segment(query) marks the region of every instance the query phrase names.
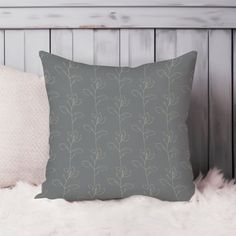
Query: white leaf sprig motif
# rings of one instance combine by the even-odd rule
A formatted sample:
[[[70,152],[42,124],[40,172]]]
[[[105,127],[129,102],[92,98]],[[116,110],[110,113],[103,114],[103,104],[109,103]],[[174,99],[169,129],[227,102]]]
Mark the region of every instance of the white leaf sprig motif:
[[[156,132],[147,128],[153,123],[153,118],[147,110],[146,107],[148,103],[152,100],[156,99],[155,94],[150,93],[150,89],[152,89],[155,84],[155,80],[150,77],[146,75],[146,65],[143,68],[143,77],[140,78],[140,84],[138,89],[134,89],[131,91],[132,95],[140,99],[141,99],[142,108],[142,112],[139,116],[138,123],[133,125],[131,128],[142,136],[143,147],[139,151],[139,160],[133,160],[133,164],[135,167],[143,169],[146,183],[143,186],[145,196],[146,195],[152,196],[156,195],[158,191],[155,186],[155,185],[150,182],[150,176],[158,170],[157,166],[153,165],[152,161],[155,155],[147,145],[147,141],[151,136],[156,135]]]
[[[98,105],[108,98],[104,95],[98,93],[103,89],[105,85],[103,80],[97,75],[97,71],[98,67],[94,67],[94,75],[91,79],[91,84],[90,88],[83,89],[85,96],[91,97],[93,101],[94,107],[94,111],[91,116],[90,124],[86,124],[83,126],[85,130],[89,132],[93,135],[94,139],[94,147],[90,151],[90,159],[82,161],[83,167],[88,168],[92,170],[92,183],[88,187],[88,193],[91,199],[95,199],[100,196],[104,194],[105,190],[97,180],[97,176],[107,170],[107,167],[98,163],[105,158],[105,154],[102,149],[102,148],[99,144],[99,140],[102,136],[107,135],[107,130],[102,129],[101,127],[106,121],[106,119],[100,111],[99,113]]]
[[[165,116],[166,126],[165,124],[165,129],[163,132],[163,136],[162,141],[156,144],[157,149],[164,151],[166,155],[168,164],[168,168],[165,169],[166,174],[165,178],[160,179],[161,184],[169,186],[177,200],[179,193],[183,190],[183,186],[176,183],[180,176],[180,174],[175,167],[173,161],[176,157],[178,151],[175,146],[178,137],[171,127],[171,123],[179,117],[179,113],[174,110],[175,106],[179,103],[179,98],[174,94],[173,89],[175,85],[175,81],[181,79],[182,75],[180,72],[175,71],[176,66],[179,64],[179,61],[172,60],[166,67],[165,69],[158,71],[158,74],[167,81],[167,91],[164,97],[162,105],[155,108],[156,112]]]
[[[82,148],[77,146],[81,142],[81,137],[77,128],[75,124],[78,119],[84,115],[77,111],[81,101],[78,96],[73,90],[73,85],[77,82],[83,78],[74,76],[72,72],[74,67],[71,61],[68,65],[60,66],[56,66],[55,69],[58,73],[62,74],[66,81],[68,85],[68,92],[66,95],[66,104],[59,106],[60,112],[66,116],[70,122],[70,128],[66,134],[66,139],[64,143],[59,143],[59,148],[65,153],[68,160],[68,167],[63,169],[63,180],[57,179],[53,180],[53,184],[61,186],[63,190],[62,195],[63,198],[67,198],[67,194],[68,194],[72,191],[79,189],[79,183],[73,184],[72,185],[71,180],[78,178],[79,174],[79,170],[75,168],[72,164],[72,160],[77,157],[83,152]]]
[[[123,160],[128,153],[132,150],[126,146],[129,140],[129,136],[127,132],[123,127],[123,123],[127,119],[131,117],[131,113],[124,110],[129,105],[129,101],[126,96],[122,94],[122,89],[126,84],[131,82],[129,78],[125,76],[125,72],[122,68],[116,70],[113,74],[108,75],[117,82],[118,91],[118,95],[114,99],[114,107],[108,107],[108,112],[113,115],[116,119],[118,124],[118,130],[114,134],[114,141],[109,143],[108,142],[109,147],[116,151],[118,156],[119,161],[119,165],[115,169],[115,177],[109,177],[107,180],[110,185],[118,185],[120,193],[120,198],[123,198],[125,193],[129,190],[135,186],[132,184],[127,182],[127,178],[129,178],[132,174],[131,170],[126,167]]]

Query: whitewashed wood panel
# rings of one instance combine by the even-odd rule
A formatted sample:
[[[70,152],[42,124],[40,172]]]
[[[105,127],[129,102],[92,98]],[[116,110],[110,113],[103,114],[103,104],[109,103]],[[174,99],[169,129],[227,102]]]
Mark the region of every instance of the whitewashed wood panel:
[[[156,61],[165,60],[173,58],[176,56],[177,51],[176,46],[177,48],[177,34],[176,30],[161,30],[157,29],[156,32]]]
[[[83,63],[92,64],[94,63],[94,30],[90,29],[81,29],[77,30],[73,30],[73,60]]]
[[[24,71],[34,73],[41,75],[43,74],[41,62],[39,56],[39,50],[49,51],[49,30],[5,30],[5,64],[14,68]]]
[[[5,47],[4,49],[5,45],[5,35],[4,30],[0,30],[0,64],[3,65],[5,64],[5,54],[4,56],[5,52]]]
[[[210,116],[210,141],[209,145],[210,153],[209,159],[210,163],[210,167],[216,166],[222,169],[227,177],[232,177],[232,73],[231,68],[232,65],[231,30],[211,30],[209,36],[209,94],[210,104],[209,108]]]
[[[128,29],[121,29],[120,32],[120,56],[119,54],[120,58],[120,66],[130,66],[130,63],[129,60],[130,62],[129,49],[130,51],[129,46],[130,45],[129,32],[130,30]]]
[[[41,61],[39,55],[39,51],[41,50],[49,52],[49,30],[26,30],[24,36],[25,36],[24,45],[25,49],[24,50],[25,56],[24,54],[25,62],[25,71],[38,74],[43,76],[43,70]]]
[[[94,62],[94,30],[90,29],[72,29],[74,30],[66,29],[55,29],[51,30],[51,53],[58,55],[65,58],[79,62],[91,64],[95,63]]]
[[[51,30],[51,53],[55,54],[59,56],[64,57],[68,59],[72,60],[73,56],[73,37],[72,30],[60,30],[55,29]]]
[[[225,6],[229,7],[236,6],[235,0],[197,0],[199,1],[193,0],[135,0],[137,1],[129,0],[99,0],[101,1],[95,0],[76,0],[72,1],[64,0],[49,0],[45,1],[37,0],[23,0],[19,1],[13,0],[1,0],[0,7],[34,7],[57,6],[61,7],[76,6],[94,6],[92,7],[101,6],[156,6]]]
[[[94,54],[95,52],[94,58],[94,62],[97,66],[98,65],[119,66],[119,30],[95,30],[94,33]]]
[[[206,175],[208,168],[208,30],[177,30],[177,55],[181,55],[195,49],[198,53],[193,83],[190,109],[188,123],[190,141],[191,153],[191,160],[195,177],[201,172]]]
[[[123,29],[120,32],[120,48],[121,46],[120,55],[120,61],[122,66],[132,66],[132,67],[140,65],[146,63],[153,62],[155,53],[154,46],[154,30],[152,29],[131,29],[127,30]]]
[[[233,128],[233,142],[234,140],[233,147],[234,151],[232,152],[234,153],[233,160],[233,164],[232,162],[233,167],[234,177],[236,177],[236,30],[233,30]]]
[[[133,8],[127,7],[83,7],[79,8],[73,7],[61,7],[55,8],[52,7],[48,8],[0,8],[0,28],[9,28],[13,29],[20,28],[97,28],[236,28],[236,7],[232,8],[228,7],[201,7],[192,8],[184,7],[137,7]]]
[[[25,67],[25,61],[24,54],[25,56],[24,49],[25,49],[24,44],[24,30],[6,30],[5,33],[5,65],[10,66],[16,69],[18,69],[24,71]]]

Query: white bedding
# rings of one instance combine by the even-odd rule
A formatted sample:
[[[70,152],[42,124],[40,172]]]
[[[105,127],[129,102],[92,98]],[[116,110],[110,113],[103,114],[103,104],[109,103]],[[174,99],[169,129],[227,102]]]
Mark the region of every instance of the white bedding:
[[[99,201],[91,202],[69,203],[63,200],[34,199],[35,194],[40,192],[40,187],[34,187],[24,183],[20,183],[13,189],[4,189],[0,190],[0,236],[18,235],[21,236],[52,236],[56,235],[65,236],[85,236],[89,235],[98,236],[131,236],[154,236],[158,235],[163,236],[222,236],[232,236],[236,235],[236,185],[224,181],[223,176],[216,170],[212,170],[204,180],[200,180],[197,184],[198,188],[201,192],[197,191],[191,201],[186,203],[180,202],[174,203],[164,202],[156,199],[140,196],[135,196],[119,201],[111,201],[103,202]]]

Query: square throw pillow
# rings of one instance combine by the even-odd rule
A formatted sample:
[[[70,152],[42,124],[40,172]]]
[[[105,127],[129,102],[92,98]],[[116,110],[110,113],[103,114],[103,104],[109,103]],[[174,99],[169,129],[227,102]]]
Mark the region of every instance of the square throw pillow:
[[[6,187],[15,185],[17,181],[23,181],[35,184],[41,184],[45,179],[46,166],[49,156],[49,145],[48,141],[49,135],[49,107],[44,78],[41,78],[36,75],[18,71],[5,66],[0,66],[0,187]]]
[[[180,57],[171,60],[147,64],[135,68],[99,66],[89,65],[78,63],[44,52],[40,52],[46,80],[46,85],[50,107],[50,159],[47,166],[46,182],[42,185],[42,193],[35,197],[40,198],[46,197],[50,199],[63,198],[70,201],[99,199],[103,200],[124,198],[133,195],[145,195],[171,201],[182,201],[190,199],[194,191],[193,177],[189,159],[189,148],[186,121],[189,109],[192,81],[196,59],[196,52],[193,51]]]

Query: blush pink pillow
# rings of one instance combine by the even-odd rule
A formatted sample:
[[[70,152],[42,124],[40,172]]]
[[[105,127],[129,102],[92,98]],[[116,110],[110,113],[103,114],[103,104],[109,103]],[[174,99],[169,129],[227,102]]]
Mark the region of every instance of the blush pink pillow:
[[[49,146],[48,142],[49,136],[49,106],[44,82],[44,78],[41,78],[37,75],[21,72],[4,66],[0,66],[0,187],[6,187],[15,185],[17,181],[23,181],[35,184],[41,184],[45,179],[45,171],[47,162],[49,155]]]

